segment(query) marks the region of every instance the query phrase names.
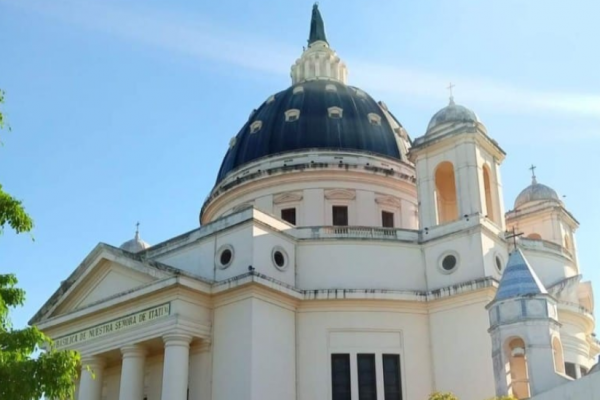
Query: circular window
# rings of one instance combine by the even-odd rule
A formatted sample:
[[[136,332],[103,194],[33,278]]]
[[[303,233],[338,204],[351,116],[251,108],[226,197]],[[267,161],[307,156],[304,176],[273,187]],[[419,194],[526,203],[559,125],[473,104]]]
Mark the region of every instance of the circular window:
[[[231,245],[225,245],[221,247],[217,253],[217,261],[219,268],[224,269],[230,266],[232,262],[234,257],[234,253],[233,248]]]
[[[498,272],[501,273],[502,271],[502,260],[499,255],[495,256],[495,266]]]
[[[452,254],[446,254],[441,257],[440,262],[440,269],[445,273],[450,273],[454,271],[457,267],[458,263],[458,255],[454,253],[450,253]]]
[[[273,249],[272,254],[272,260],[276,268],[280,270],[283,270],[287,268],[288,260],[287,254],[284,249],[278,246]]]

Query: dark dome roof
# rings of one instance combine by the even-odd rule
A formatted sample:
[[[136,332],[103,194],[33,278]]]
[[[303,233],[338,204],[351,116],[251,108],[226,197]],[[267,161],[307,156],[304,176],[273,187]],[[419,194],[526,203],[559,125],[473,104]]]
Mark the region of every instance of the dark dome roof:
[[[327,149],[346,150],[373,153],[397,159],[401,158],[399,147],[393,129],[379,104],[363,91],[336,81],[328,80],[306,80],[270,97],[253,113],[237,135],[231,141],[230,148],[225,156],[217,178],[217,184],[229,173],[247,163],[267,156],[306,149]],[[298,120],[286,122],[286,110],[296,109],[300,112]],[[328,112],[329,107],[338,107],[342,109],[342,118],[330,118]],[[380,118],[380,123],[372,123],[369,116],[372,112]],[[256,129],[259,124],[259,129],[253,132],[252,126]]]

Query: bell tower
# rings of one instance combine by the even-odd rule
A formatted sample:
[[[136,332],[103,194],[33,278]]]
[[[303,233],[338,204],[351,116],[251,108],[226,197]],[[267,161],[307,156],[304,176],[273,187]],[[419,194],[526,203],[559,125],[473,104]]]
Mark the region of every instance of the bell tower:
[[[556,301],[548,293],[520,250],[516,248],[511,254],[494,299],[487,307],[490,320],[490,333],[492,341],[492,355],[497,396],[512,395],[520,399],[528,398],[568,381],[564,376],[564,365],[563,352],[560,335]]]
[[[419,204],[420,225],[422,229],[453,222],[480,215],[492,222],[501,230],[505,229],[501,179],[499,167],[505,156],[504,152],[493,139],[487,135],[487,131],[474,112],[463,106],[456,104],[451,95],[449,105],[435,114],[428,125],[425,135],[415,140],[409,156],[416,166]]]

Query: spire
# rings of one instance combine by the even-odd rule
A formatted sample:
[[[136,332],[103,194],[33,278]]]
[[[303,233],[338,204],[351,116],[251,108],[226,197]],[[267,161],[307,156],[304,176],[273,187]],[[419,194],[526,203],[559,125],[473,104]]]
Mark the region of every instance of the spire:
[[[516,248],[510,255],[506,268],[502,276],[494,301],[524,296],[542,294],[547,294],[547,291],[525,258],[520,249]]]
[[[140,225],[139,220],[136,224],[136,229],[135,236],[134,236],[136,240],[139,240],[139,227]]]
[[[318,2],[313,5],[311,22],[310,31],[308,42],[309,46],[313,43],[319,41],[323,41],[328,44],[326,37],[324,26],[324,23],[322,17],[318,8]]]
[[[303,52],[299,59],[292,65],[291,72],[292,84],[295,85],[304,81],[316,79],[327,79],[337,81],[345,84],[347,80],[348,70],[345,64],[336,53],[329,45],[327,41],[322,17],[318,8],[318,3],[313,4],[310,32],[308,42],[308,47],[303,48]]]

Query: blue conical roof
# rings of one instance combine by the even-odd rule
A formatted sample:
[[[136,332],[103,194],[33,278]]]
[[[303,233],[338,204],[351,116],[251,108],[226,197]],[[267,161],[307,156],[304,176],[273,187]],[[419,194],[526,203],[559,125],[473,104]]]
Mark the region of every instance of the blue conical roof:
[[[525,258],[520,249],[516,249],[510,254],[508,262],[500,282],[494,301],[503,300],[516,297],[540,294],[547,294],[547,291]]]

